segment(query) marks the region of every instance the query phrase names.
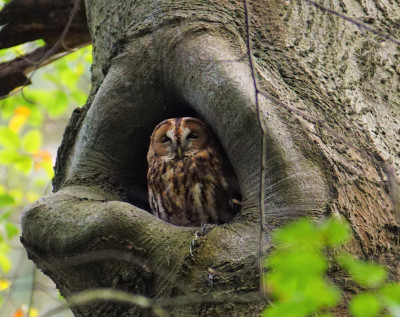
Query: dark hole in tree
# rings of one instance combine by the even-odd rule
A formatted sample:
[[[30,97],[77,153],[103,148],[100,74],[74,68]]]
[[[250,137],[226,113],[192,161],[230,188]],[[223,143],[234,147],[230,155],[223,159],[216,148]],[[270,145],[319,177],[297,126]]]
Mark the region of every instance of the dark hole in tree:
[[[207,123],[195,110],[182,101],[170,98],[172,100],[166,100],[163,109],[156,118],[147,124],[141,131],[141,138],[135,137],[136,141],[131,144],[132,148],[134,148],[136,153],[142,153],[142,155],[136,157],[134,161],[131,162],[126,173],[121,178],[122,185],[126,190],[125,200],[130,203],[140,208],[151,212],[150,206],[148,201],[147,178],[147,172],[148,166],[146,157],[150,141],[150,137],[157,124],[166,119],[180,117],[195,117],[200,119]],[[233,171],[232,173],[235,179],[233,180],[234,198],[240,201],[241,197],[240,189],[236,175]],[[226,161],[230,162],[227,156],[224,152]],[[212,127],[209,126],[213,134]],[[222,150],[224,148],[219,144]],[[219,139],[214,135],[215,139]]]

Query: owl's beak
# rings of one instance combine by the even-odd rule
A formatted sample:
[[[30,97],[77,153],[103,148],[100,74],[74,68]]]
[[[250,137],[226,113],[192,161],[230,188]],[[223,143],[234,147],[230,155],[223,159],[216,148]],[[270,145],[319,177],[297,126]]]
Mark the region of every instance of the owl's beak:
[[[182,149],[180,145],[178,145],[177,149],[177,153],[180,159],[182,159],[183,155],[182,157]]]

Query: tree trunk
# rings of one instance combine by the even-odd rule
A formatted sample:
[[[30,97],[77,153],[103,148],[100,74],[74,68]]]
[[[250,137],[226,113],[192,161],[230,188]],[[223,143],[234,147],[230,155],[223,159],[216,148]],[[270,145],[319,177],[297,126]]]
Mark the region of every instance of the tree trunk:
[[[271,247],[269,236],[271,231],[295,218],[307,216],[319,219],[331,215],[347,220],[355,234],[347,249],[357,256],[378,261],[388,267],[392,279],[399,279],[399,246],[398,229],[399,208],[398,171],[400,160],[399,47],[389,39],[383,45],[381,37],[366,30],[364,26],[400,38],[399,27],[400,7],[396,1],[357,1],[325,2],[324,6],[360,22],[355,23],[313,5],[308,1],[248,0],[248,26],[243,1],[228,0],[179,0],[103,1],[85,0],[86,12],[94,50],[92,92],[85,107],[74,112],[58,153],[54,193],[27,207],[24,211],[22,240],[30,256],[41,269],[54,280],[65,298],[89,288],[112,288],[159,299],[158,305],[172,316],[247,316],[266,303],[257,294],[259,287],[258,257],[261,250],[265,255]],[[237,175],[243,199],[241,211],[230,224],[191,228],[173,226],[149,214],[146,184],[146,156],[150,135],[156,124],[167,117],[198,116],[210,126],[222,145]],[[76,316],[133,316],[151,314],[151,309],[102,301],[72,308]],[[248,55],[248,30],[258,92],[257,97]],[[342,288],[346,299],[353,290],[348,289],[339,273],[331,274]],[[199,296],[173,305],[167,299],[194,294]],[[259,204],[261,187],[264,193],[265,218],[261,219]],[[265,179],[260,182],[262,153],[265,157]],[[266,234],[259,242],[261,220]],[[334,311],[339,317],[345,314],[342,307]],[[264,124],[264,134],[258,120]]]

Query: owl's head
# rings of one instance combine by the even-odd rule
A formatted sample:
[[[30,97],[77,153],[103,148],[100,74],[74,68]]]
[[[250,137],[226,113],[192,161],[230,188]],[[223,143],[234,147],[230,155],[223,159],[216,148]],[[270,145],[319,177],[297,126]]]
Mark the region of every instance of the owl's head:
[[[165,120],[158,124],[152,133],[150,147],[156,156],[162,156],[168,159],[182,159],[186,157],[189,157],[205,148],[210,143],[211,137],[209,130],[205,123],[198,119],[190,117],[184,117],[182,118],[174,118]]]

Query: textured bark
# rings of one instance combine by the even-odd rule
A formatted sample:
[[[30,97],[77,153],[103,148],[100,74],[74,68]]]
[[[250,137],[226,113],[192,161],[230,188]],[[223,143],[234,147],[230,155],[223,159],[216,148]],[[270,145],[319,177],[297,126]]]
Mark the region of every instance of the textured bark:
[[[94,49],[93,88],[87,104],[82,110],[74,113],[58,153],[54,193],[27,207],[24,214],[22,240],[30,256],[55,282],[65,297],[89,288],[108,287],[159,299],[188,294],[248,295],[258,290],[258,268],[260,213],[258,206],[260,185],[262,137],[255,105],[255,91],[247,56],[245,19],[243,2],[231,0],[96,1],[86,0],[88,22]],[[398,201],[399,131],[400,106],[398,101],[400,64],[397,46],[390,42],[382,46],[378,37],[361,31],[358,26],[302,1],[260,1],[250,1],[251,23],[250,27],[257,82],[263,95],[259,95],[259,104],[266,131],[265,226],[264,253],[270,249],[269,232],[295,218],[306,216],[318,219],[331,215],[347,220],[354,232],[354,239],[346,248],[357,256],[378,261],[388,267],[392,279],[399,279]],[[200,116],[213,129],[236,171],[243,197],[242,210],[230,224],[200,228],[174,227],[148,214],[145,177],[146,167],[145,158],[151,131],[164,118],[187,115]],[[366,4],[350,0],[326,4],[330,8],[399,38],[398,20],[400,9],[397,3],[386,1],[370,1]],[[246,303],[190,302],[164,308],[171,316],[244,316],[255,310],[261,298],[250,297]],[[77,316],[137,316],[151,313],[128,305],[101,303],[72,308]],[[332,272],[332,277],[343,288],[346,299],[353,291],[338,272]],[[335,312],[339,317],[345,314],[342,305]]]

